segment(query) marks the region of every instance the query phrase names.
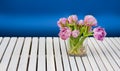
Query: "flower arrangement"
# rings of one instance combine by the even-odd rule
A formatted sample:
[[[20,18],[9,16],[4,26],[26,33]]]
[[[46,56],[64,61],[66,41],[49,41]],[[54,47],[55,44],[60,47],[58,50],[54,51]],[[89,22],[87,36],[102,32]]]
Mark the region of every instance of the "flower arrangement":
[[[86,15],[84,18],[84,20],[80,19],[82,20],[78,20],[78,19],[77,15],[72,15],[67,18],[60,18],[58,22],[57,23],[60,29],[59,36],[61,39],[66,40],[69,38],[69,43],[70,47],[69,54],[76,55],[83,55],[85,52],[85,50],[83,50],[83,43],[86,38],[90,36],[94,36],[94,38],[96,38],[98,40],[102,41],[106,35],[106,33],[105,29],[101,27],[97,27],[93,29],[93,26],[97,26],[97,21],[95,17],[91,15]]]

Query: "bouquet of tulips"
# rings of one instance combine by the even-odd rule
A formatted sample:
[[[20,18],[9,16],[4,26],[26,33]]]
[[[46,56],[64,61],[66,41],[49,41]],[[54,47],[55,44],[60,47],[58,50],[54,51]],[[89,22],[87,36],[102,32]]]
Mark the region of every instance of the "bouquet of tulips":
[[[91,15],[86,15],[84,18],[84,20],[80,19],[82,20],[78,20],[78,19],[77,15],[72,15],[67,18],[60,18],[58,22],[57,23],[60,29],[59,36],[61,39],[65,40],[69,38],[69,41],[71,50],[70,52],[74,54],[78,52],[80,50],[78,50],[83,43],[86,38],[90,36],[94,36],[94,38],[96,38],[98,40],[102,41],[106,35],[106,33],[105,29],[99,26],[93,29],[93,26],[97,26],[97,21],[95,17]]]

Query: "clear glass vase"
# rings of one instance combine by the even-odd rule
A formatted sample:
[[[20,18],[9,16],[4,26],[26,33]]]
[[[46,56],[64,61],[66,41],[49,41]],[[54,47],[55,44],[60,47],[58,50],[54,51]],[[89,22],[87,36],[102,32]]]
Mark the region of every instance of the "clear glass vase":
[[[83,37],[73,38],[72,37],[68,39],[68,54],[71,56],[86,56],[87,52],[86,45],[87,47],[87,37]]]

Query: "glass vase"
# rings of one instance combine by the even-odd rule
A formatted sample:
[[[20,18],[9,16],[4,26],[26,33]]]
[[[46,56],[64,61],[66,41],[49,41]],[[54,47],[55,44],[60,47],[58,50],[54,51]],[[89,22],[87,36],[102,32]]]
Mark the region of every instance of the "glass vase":
[[[71,56],[86,56],[87,52],[86,45],[87,47],[87,37],[80,37],[76,38],[70,37],[68,40],[68,54]]]

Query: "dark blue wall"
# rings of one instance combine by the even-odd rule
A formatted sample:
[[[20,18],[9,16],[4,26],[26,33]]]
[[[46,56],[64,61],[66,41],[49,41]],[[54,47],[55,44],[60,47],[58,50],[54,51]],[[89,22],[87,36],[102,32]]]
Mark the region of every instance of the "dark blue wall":
[[[120,36],[119,30],[120,30],[119,25],[120,27],[120,0],[1,0],[0,3],[0,36],[58,36],[59,29],[57,26],[57,20],[61,17],[67,17],[72,14],[75,14],[79,16],[79,18],[83,18],[85,15],[90,14],[94,15],[97,19],[98,20],[98,24],[102,26],[103,27],[105,27],[108,34],[107,36]]]

